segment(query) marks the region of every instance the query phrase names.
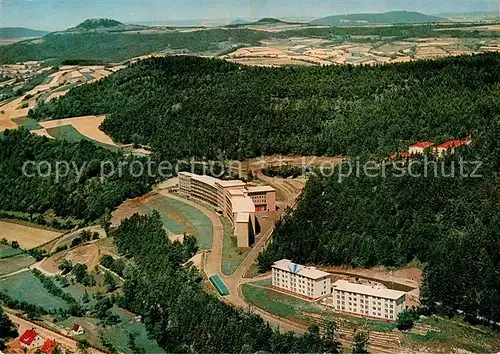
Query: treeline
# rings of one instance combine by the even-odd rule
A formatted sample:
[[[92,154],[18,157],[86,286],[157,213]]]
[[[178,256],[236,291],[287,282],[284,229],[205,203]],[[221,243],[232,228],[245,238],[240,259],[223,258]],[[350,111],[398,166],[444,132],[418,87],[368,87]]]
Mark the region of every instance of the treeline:
[[[121,175],[105,169],[106,175],[101,175],[101,163],[116,166],[121,163],[125,166],[133,161],[144,161],[144,158],[131,156],[125,157],[120,152],[114,152],[98,147],[94,144],[84,140],[74,143],[40,137],[23,130],[10,131],[6,130],[0,140],[0,210],[16,211],[34,215],[41,214],[55,215],[62,218],[73,218],[88,222],[96,220],[107,214],[127,198],[131,198],[147,193],[155,181],[155,177],[149,177],[147,173],[136,174],[136,170],[124,168]],[[55,172],[57,162],[67,162],[70,168],[66,170],[62,166],[59,175]]]
[[[212,159],[232,158],[237,159],[273,154],[341,155],[355,156],[364,153],[388,154],[398,151],[406,151],[409,145],[418,140],[440,141],[451,138],[462,138],[491,123],[500,112],[500,71],[496,70],[500,63],[500,52],[479,55],[445,58],[433,61],[421,61],[372,67],[333,66],[323,67],[252,68],[220,60],[192,57],[170,57],[145,60],[95,83],[78,87],[52,103],[40,105],[29,113],[36,120],[108,113],[101,128],[119,142],[149,145],[164,158],[178,158],[193,157]]]
[[[310,169],[296,166],[281,166],[279,167],[266,167],[262,169],[262,173],[266,176],[271,177],[277,177],[286,178],[291,177],[295,178],[299,176],[301,176],[310,171]]]
[[[381,168],[364,173],[362,159],[360,174],[354,169],[348,178],[349,167],[345,164],[337,168],[331,177],[311,176],[295,210],[278,223],[269,246],[258,258],[261,271],[268,270],[273,262],[282,258],[292,259],[296,262],[329,265],[346,265],[355,267],[392,266],[403,266],[416,259],[424,264],[424,281],[421,300],[429,311],[447,314],[455,314],[461,311],[470,319],[484,318],[496,322],[500,321],[500,292],[500,198],[498,186],[500,182],[500,123],[496,121],[475,137],[471,146],[457,149],[454,154],[436,162],[433,156],[417,158],[415,164],[401,159],[395,167],[390,162],[383,175]],[[413,176],[408,173],[410,166]]]
[[[304,336],[296,336],[291,333],[283,334],[273,330],[259,316],[231,306],[202,290],[200,274],[193,268],[182,268],[181,264],[192,255],[188,248],[177,242],[172,243],[165,236],[159,214],[155,212],[149,216],[134,215],[111,232],[121,254],[132,259],[137,266],[127,273],[120,305],[133,312],[141,315],[149,333],[165,351],[174,353],[183,352],[246,352],[251,353],[259,351],[278,352],[323,352],[332,353],[339,352],[339,344],[333,331],[326,331],[325,335],[320,335],[318,328],[314,327]]]

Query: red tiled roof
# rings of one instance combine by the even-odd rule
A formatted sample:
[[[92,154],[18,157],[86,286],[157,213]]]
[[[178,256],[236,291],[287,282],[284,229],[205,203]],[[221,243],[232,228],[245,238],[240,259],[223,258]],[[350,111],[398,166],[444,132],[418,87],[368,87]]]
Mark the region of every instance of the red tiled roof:
[[[400,158],[401,157],[409,157],[411,156],[410,153],[406,152],[402,152],[398,154]]]
[[[41,349],[42,352],[46,354],[51,354],[56,347],[57,345],[56,341],[54,340],[47,339],[44,343]]]
[[[19,340],[24,344],[29,345],[33,344],[32,343],[38,335],[36,331],[34,330],[26,330],[20,338]]]
[[[455,140],[449,140],[437,146],[436,148],[440,148],[445,149],[458,147],[465,144],[466,143],[462,141],[457,139],[453,139]]]
[[[425,141],[421,141],[423,142],[418,142],[411,146],[411,147],[426,148],[434,145],[434,143],[433,142]]]
[[[80,327],[78,323],[74,323],[72,329],[72,331],[76,331],[74,332],[78,331],[79,327]]]

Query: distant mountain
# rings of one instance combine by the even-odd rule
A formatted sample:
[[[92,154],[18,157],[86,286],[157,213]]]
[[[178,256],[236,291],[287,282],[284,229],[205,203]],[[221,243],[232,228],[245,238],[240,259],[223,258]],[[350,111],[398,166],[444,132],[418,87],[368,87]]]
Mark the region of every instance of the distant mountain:
[[[444,18],[430,15],[426,15],[418,12],[398,11],[391,11],[393,12],[379,13],[366,13],[356,14],[338,15],[330,16],[311,21],[310,25],[344,26],[379,24],[419,23],[424,23],[445,22],[450,20]]]
[[[476,21],[480,20],[491,21],[496,21],[500,20],[500,12],[466,12],[464,13],[441,13],[436,15],[439,16],[448,18],[452,20],[461,21]]]
[[[234,20],[229,24],[232,25],[244,25],[249,23],[249,21],[247,21],[238,17],[238,18]]]
[[[267,17],[265,18],[259,19],[259,20],[253,23],[254,24],[278,24],[282,23],[285,24],[288,22],[285,22],[277,18]]]
[[[79,28],[88,30],[102,28],[108,28],[115,27],[124,26],[124,24],[118,21],[110,19],[88,19],[76,26],[75,28]]]
[[[50,32],[39,30],[35,30],[26,28],[16,27],[3,27],[5,28],[0,28],[0,38],[3,39],[26,38],[40,37],[45,35],[49,33]]]

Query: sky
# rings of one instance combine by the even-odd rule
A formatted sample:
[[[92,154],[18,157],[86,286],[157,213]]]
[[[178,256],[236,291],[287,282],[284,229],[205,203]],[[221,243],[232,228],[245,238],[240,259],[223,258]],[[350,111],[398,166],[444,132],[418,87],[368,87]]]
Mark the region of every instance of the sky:
[[[500,0],[494,0],[132,0],[0,0],[0,27],[24,27],[48,30],[60,30],[74,26],[88,18],[110,18],[127,23],[137,23],[149,21],[190,20],[232,20],[236,18],[251,19],[270,17],[310,19],[339,14],[370,12],[382,12],[398,10],[416,11],[429,14],[464,12],[500,12]]]

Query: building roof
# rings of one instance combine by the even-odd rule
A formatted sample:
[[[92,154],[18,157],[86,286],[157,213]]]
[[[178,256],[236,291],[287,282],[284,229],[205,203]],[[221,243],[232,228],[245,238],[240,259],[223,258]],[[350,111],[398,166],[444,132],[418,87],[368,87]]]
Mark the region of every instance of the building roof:
[[[241,222],[245,223],[249,221],[249,213],[247,212],[239,212],[241,213],[237,213],[236,220],[237,224],[239,222]]]
[[[329,276],[331,274],[320,270],[315,267],[308,267],[304,266],[294,263],[287,259],[282,259],[274,263],[272,267],[278,269],[297,274],[305,277],[311,279],[317,279]]]
[[[57,342],[54,340],[47,339],[44,343],[41,348],[41,351],[46,354],[51,354],[56,347],[57,346]]]
[[[79,324],[75,322],[72,327],[72,331],[78,331],[80,327],[80,326]]]
[[[38,333],[33,329],[29,330],[26,330],[22,335],[19,340],[23,343],[27,345],[31,345],[38,335]]]
[[[458,147],[462,145],[466,144],[466,142],[456,139],[452,140],[449,140],[435,147],[438,149],[445,149]]]
[[[268,192],[272,192],[276,190],[272,187],[267,185],[262,185],[264,186],[251,186],[247,187],[248,194],[249,193]]]
[[[410,146],[410,147],[425,148],[435,145],[434,144],[433,142],[425,141],[420,141],[422,142],[418,142]]]
[[[238,213],[242,212],[255,213],[255,206],[252,200],[249,196],[242,194],[244,195],[232,195],[231,198],[231,209],[233,213]]]
[[[217,180],[217,184],[218,182],[222,187],[226,188],[235,187],[245,187],[246,185],[246,183],[240,180]]]
[[[398,299],[406,294],[402,291],[393,290],[381,287],[376,287],[368,285],[360,284],[349,282],[345,280],[337,280],[332,286],[333,288],[344,291],[377,297],[394,300]]]

